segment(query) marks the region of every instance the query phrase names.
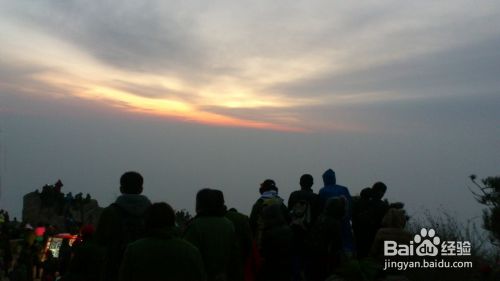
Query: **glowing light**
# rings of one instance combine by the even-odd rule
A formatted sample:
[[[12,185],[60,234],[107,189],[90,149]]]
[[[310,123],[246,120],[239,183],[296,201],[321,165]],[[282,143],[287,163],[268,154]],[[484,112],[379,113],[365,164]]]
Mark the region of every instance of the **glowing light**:
[[[27,93],[52,97],[57,99],[72,96],[101,103],[122,111],[166,117],[178,120],[219,126],[242,127],[286,131],[304,131],[298,119],[280,116],[259,121],[259,115],[252,116],[252,120],[232,116],[230,113],[210,111],[219,108],[232,109],[228,112],[240,109],[285,108],[314,103],[313,99],[301,100],[259,91],[270,83],[277,81],[285,81],[291,77],[298,77],[304,70],[313,71],[315,67],[305,61],[298,61],[290,65],[268,60],[247,61],[242,65],[248,69],[243,73],[252,79],[241,77],[215,76],[202,83],[189,83],[186,77],[181,78],[171,74],[148,72],[137,73],[107,65],[75,46],[44,33],[35,26],[20,24],[0,27],[0,34],[7,39],[8,47],[3,49],[12,64],[35,66],[41,70],[31,73],[31,78],[39,83],[47,85],[59,90],[51,92],[41,91],[34,86],[16,85]],[[149,88],[154,90],[151,96],[141,94],[140,90]],[[26,40],[26,34],[29,34],[30,41]]]

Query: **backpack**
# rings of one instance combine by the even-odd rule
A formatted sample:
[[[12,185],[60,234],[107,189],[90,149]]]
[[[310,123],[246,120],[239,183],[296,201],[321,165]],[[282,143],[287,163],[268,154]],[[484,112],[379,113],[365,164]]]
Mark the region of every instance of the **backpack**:
[[[331,217],[324,213],[322,213],[315,222],[312,226],[309,234],[306,239],[306,246],[309,250],[310,254],[314,255],[325,256],[336,255],[340,250],[342,245],[341,238],[341,225],[339,220],[335,218]]]
[[[323,211],[315,222],[310,231],[307,243],[310,249],[315,253],[330,254],[336,252],[338,247],[341,243],[341,222],[342,216],[345,212],[345,198],[341,197],[329,197],[326,201],[323,207]]]
[[[266,227],[265,222],[262,215],[263,211],[271,206],[276,205],[281,205],[282,203],[282,199],[278,197],[270,197],[268,198],[260,198],[259,201],[261,202],[260,207],[260,211],[257,220],[257,226],[256,241],[258,246],[260,247],[262,238],[262,235]]]
[[[304,230],[306,230],[310,227],[312,220],[311,208],[310,203],[306,200],[297,200],[291,208],[290,213],[291,220],[290,225],[292,227],[298,227]]]
[[[145,229],[145,223],[143,214],[138,215],[130,213],[116,203],[111,204],[115,210],[117,210],[120,215],[121,223],[121,244],[124,250],[128,244],[137,240],[144,237]]]

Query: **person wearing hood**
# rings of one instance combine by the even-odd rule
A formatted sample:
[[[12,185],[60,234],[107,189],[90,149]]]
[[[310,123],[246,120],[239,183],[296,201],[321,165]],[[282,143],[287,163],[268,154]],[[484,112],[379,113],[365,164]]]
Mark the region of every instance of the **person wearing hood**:
[[[192,244],[178,237],[174,229],[175,225],[175,213],[171,206],[166,203],[162,202],[153,204],[146,212],[145,216],[146,234],[145,238],[141,239],[130,244],[126,249],[120,270],[119,281],[140,281],[144,280],[165,281],[169,280],[176,281],[205,281],[206,277],[202,257],[200,251]]]
[[[352,232],[351,226],[352,208],[352,198],[347,187],[343,186],[337,184],[336,179],[336,173],[331,169],[329,169],[322,175],[324,183],[324,187],[320,189],[319,194],[320,202],[323,207],[329,198],[343,198],[345,201],[345,214],[341,221],[342,244],[345,252],[348,256],[352,256],[355,252]]]
[[[238,255],[238,241],[233,223],[228,219],[224,217],[226,210],[222,191],[205,188],[199,191],[196,196],[196,216],[188,225],[184,234],[184,238],[199,249],[202,257],[207,276],[207,281],[232,281],[241,279],[240,271],[242,262]]]
[[[103,210],[96,228],[95,239],[105,250],[105,260],[104,273],[101,280],[112,281],[117,280],[119,267],[127,244],[142,238],[145,229],[144,216],[146,210],[151,204],[150,200],[145,196],[141,194],[143,190],[143,177],[137,172],[130,171],[123,174],[120,179],[120,191],[122,194],[117,198],[115,202]]]

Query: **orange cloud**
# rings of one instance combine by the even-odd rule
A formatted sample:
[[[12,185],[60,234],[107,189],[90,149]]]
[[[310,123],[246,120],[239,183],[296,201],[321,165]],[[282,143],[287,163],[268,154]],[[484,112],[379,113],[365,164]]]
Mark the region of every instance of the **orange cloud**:
[[[237,118],[216,113],[200,110],[196,104],[180,100],[162,98],[162,99],[146,97],[108,86],[99,85],[92,82],[65,74],[57,73],[46,73],[36,76],[36,79],[42,82],[58,88],[68,95],[95,101],[130,112],[165,117],[186,122],[191,122],[210,125],[232,127],[241,127],[292,132],[303,132],[307,130],[298,126],[293,126],[285,124]],[[258,102],[249,101],[249,105],[256,105]]]

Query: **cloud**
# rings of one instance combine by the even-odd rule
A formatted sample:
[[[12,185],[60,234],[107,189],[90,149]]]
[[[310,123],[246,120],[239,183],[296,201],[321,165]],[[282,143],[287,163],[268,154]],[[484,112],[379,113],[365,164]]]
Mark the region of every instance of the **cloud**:
[[[147,195],[162,201],[175,202],[178,209],[192,206],[196,189],[205,186],[221,187],[231,205],[248,212],[252,206],[248,198],[257,196],[256,184],[269,177],[278,181],[283,198],[296,187],[298,175],[307,172],[319,177],[326,167],[334,167],[353,193],[372,182],[382,179],[392,186],[390,199],[407,201],[410,211],[418,209],[422,201],[431,207],[440,203],[422,195],[437,191],[453,194],[458,210],[470,203],[467,191],[460,197],[456,188],[464,185],[462,177],[476,171],[485,175],[493,175],[498,164],[499,123],[498,96],[500,2],[460,0],[426,1],[321,1],[257,0],[244,3],[232,0],[208,1],[167,1],[105,0],[97,2],[78,0],[59,1],[0,0],[0,120],[8,148],[7,193],[1,198],[13,209],[24,193],[60,177],[71,191],[87,190],[103,204],[111,203],[119,192],[114,187],[120,174],[129,169],[140,170],[148,181]]]
[[[310,96],[323,99],[349,97],[357,98],[361,101],[366,98],[368,102],[374,102],[369,98],[378,93],[382,102],[393,99],[417,97],[430,98],[438,96],[473,95],[477,93],[489,93],[500,87],[500,83],[496,76],[500,71],[500,55],[497,50],[500,46],[500,39],[496,38],[479,42],[475,42],[462,47],[436,51],[436,52],[389,61],[356,70],[349,70],[345,72],[326,73],[317,77],[310,77],[300,80],[273,86],[270,90],[287,95],[303,97]]]
[[[112,87],[141,97],[153,99],[181,99],[187,101],[193,100],[196,96],[195,94],[185,91],[181,91],[157,84],[139,84],[121,80],[117,80],[109,83]]]
[[[53,1],[10,5],[10,11],[18,15],[23,21],[31,23],[32,27],[68,42],[87,52],[103,62],[118,68],[141,72],[153,72],[158,71],[165,72],[196,68],[203,65],[204,60],[201,45],[197,38],[190,33],[192,23],[189,19],[175,18],[170,14],[162,14],[163,8],[155,1],[142,2],[132,1],[113,1],[107,0],[95,5],[86,1]]]
[[[106,0],[96,4],[81,0],[69,1],[49,1],[32,3],[27,1],[5,2],[0,32],[10,39],[3,51],[27,65],[38,71],[25,79],[32,79],[27,85],[37,84],[38,89],[48,88],[59,96],[70,95],[99,102],[128,111],[157,113],[160,107],[165,115],[201,123],[203,118],[244,121],[297,128],[367,128],[362,123],[331,112],[356,111],[381,103],[397,104],[444,95],[473,95],[477,93],[491,93],[499,87],[495,74],[499,72],[500,57],[496,51],[500,42],[494,23],[500,23],[498,4],[485,4],[474,8],[469,17],[464,18],[463,13],[469,9],[467,1],[445,1],[437,3],[402,3],[398,1],[355,3],[269,1],[256,1],[243,5],[231,1],[207,2],[120,1]],[[9,84],[11,88],[23,88],[23,83],[14,79]],[[191,112],[204,113],[195,119]]]

